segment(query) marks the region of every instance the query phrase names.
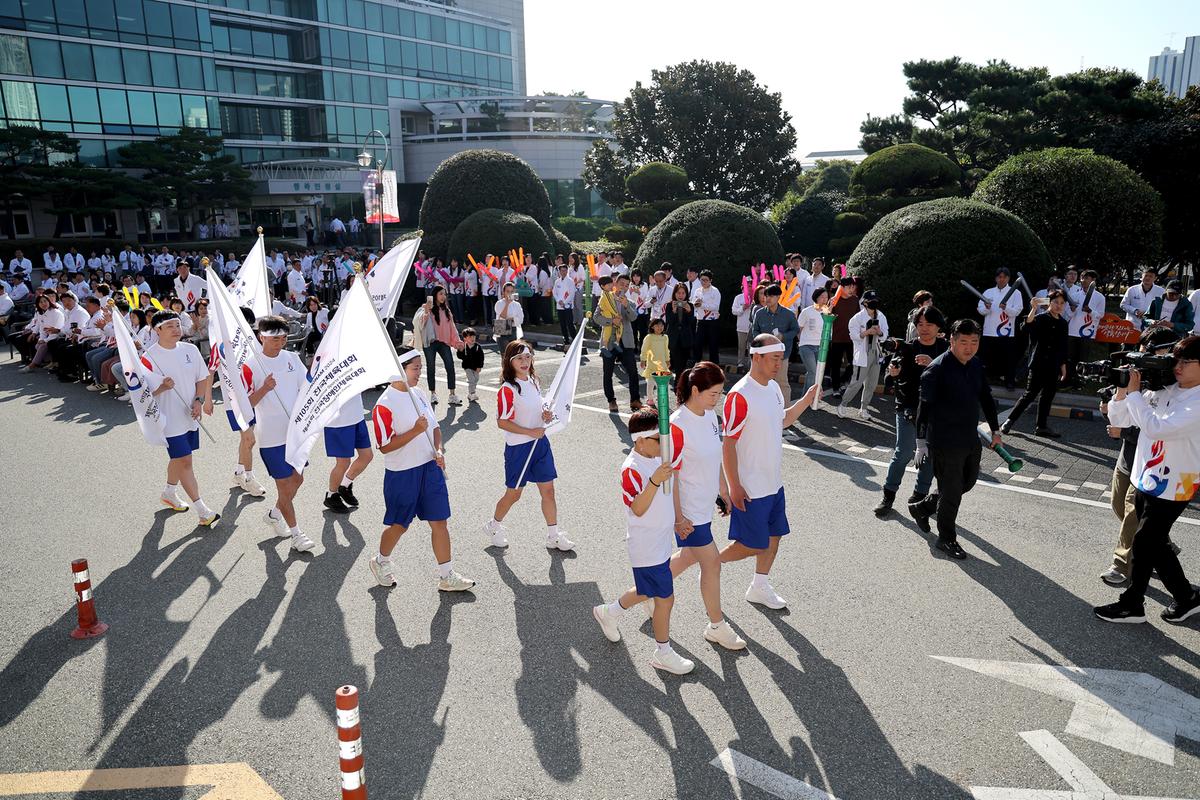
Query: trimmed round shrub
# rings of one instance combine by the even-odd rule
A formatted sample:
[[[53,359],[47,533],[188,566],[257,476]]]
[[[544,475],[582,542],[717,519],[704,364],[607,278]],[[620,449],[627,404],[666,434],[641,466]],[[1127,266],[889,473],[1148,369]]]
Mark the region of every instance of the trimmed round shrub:
[[[649,162],[633,171],[626,179],[626,189],[632,197],[644,203],[674,198],[689,193],[689,179],[685,170],[672,164],[660,162]]]
[[[846,236],[863,235],[871,228],[870,220],[863,214],[851,212],[838,213],[834,220],[834,233],[839,236]]]
[[[833,192],[805,196],[785,214],[779,227],[778,237],[785,251],[802,253],[807,256],[825,255],[834,232],[835,219],[845,208],[847,199],[845,195]]]
[[[564,234],[572,241],[586,241],[598,239],[604,227],[608,224],[608,220],[562,216],[553,218],[552,225]]]
[[[975,316],[976,299],[958,283],[964,279],[981,291],[993,286],[995,270],[1003,266],[1014,272],[1021,271],[1033,290],[1045,285],[1052,269],[1049,254],[1037,235],[1014,214],[981,202],[959,198],[946,198],[912,205],[883,217],[863,238],[847,262],[851,272],[864,278],[868,287],[876,290],[894,326],[904,319],[915,291],[923,289],[933,293],[935,305],[946,314],[948,320]]]
[[[683,206],[670,214],[649,232],[638,251],[634,265],[649,275],[665,261],[670,262],[680,274],[689,266],[711,269],[714,274],[714,284],[722,293],[722,308],[726,309],[734,294],[741,291],[741,277],[747,274],[750,264],[783,264],[784,250],[773,225],[760,214],[748,208],[721,200],[698,200]],[[721,318],[732,332],[734,320],[729,313],[723,313]]]
[[[1009,210],[1027,223],[1040,237],[1059,269],[1071,264],[1096,269],[1105,278],[1118,279],[1128,267],[1158,263],[1163,247],[1163,204],[1157,191],[1127,165],[1085,149],[1054,148],[1012,156],[980,182],[972,198]]]
[[[604,240],[573,242],[573,251],[585,256],[588,254],[597,255],[614,251],[619,251],[623,253],[627,264],[632,264],[639,250],[639,245],[631,242],[615,242]]]
[[[420,211],[420,226],[426,233],[424,250],[431,255],[445,255],[451,235],[459,224],[476,211],[491,208],[514,211],[531,217],[541,226],[550,226],[551,206],[545,186],[529,164],[517,157],[497,150],[475,149],[460,152],[443,161],[430,176]]]
[[[850,195],[881,196],[917,196],[913,192],[938,193],[953,189],[956,193],[962,176],[959,166],[943,154],[918,144],[906,143],[884,148],[873,153],[856,166],[851,176]]]
[[[562,231],[555,227],[551,226],[545,230],[553,248],[550,252],[551,257],[557,254],[565,257],[573,250],[572,240]]]
[[[643,237],[640,230],[631,226],[619,224],[607,226],[602,233],[603,239],[613,242],[639,242]]]
[[[544,228],[533,217],[504,209],[483,209],[470,215],[456,227],[450,239],[448,254],[465,262],[468,253],[481,261],[485,254],[492,253],[498,256],[522,247],[526,253],[532,253],[536,256],[543,252],[554,252]]]
[[[835,160],[823,167],[813,182],[804,193],[806,196],[828,192],[837,192],[848,194],[853,171],[857,165],[847,160]]]
[[[624,224],[640,228],[649,228],[654,226],[662,219],[663,215],[651,205],[636,205],[623,207],[617,211],[617,218]]]

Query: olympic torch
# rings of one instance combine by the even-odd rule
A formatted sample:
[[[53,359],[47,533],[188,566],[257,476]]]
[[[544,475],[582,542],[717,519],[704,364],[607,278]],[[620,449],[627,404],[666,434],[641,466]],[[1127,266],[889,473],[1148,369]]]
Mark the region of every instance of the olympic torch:
[[[663,463],[669,465],[673,462],[669,399],[672,374],[656,359],[653,363],[657,369],[652,375],[656,388],[656,400],[658,415],[660,441]],[[663,484],[663,492],[669,496],[674,475]],[[631,376],[631,380],[636,380],[636,376]]]
[[[822,402],[821,398],[824,377],[829,348],[831,343],[832,329],[836,316],[832,314],[822,313],[822,331],[818,355],[818,359],[815,378],[815,384],[817,388],[817,395],[813,403],[813,409],[819,408]]]
[[[994,446],[992,444],[992,436],[990,431],[987,427],[986,423],[981,423],[977,428],[977,432],[984,446],[993,450],[1005,463],[1010,473],[1015,473],[1019,471],[1023,468],[1023,461],[1010,453],[1002,444]]]

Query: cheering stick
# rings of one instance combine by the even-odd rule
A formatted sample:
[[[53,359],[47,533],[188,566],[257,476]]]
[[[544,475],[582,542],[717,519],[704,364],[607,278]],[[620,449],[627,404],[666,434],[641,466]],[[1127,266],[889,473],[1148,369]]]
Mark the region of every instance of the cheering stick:
[[[1008,451],[1002,444],[993,446],[991,433],[986,427],[986,423],[981,423],[977,428],[977,432],[984,446],[993,450],[1005,463],[1010,473],[1015,473],[1021,470],[1023,466],[1023,461],[1017,458]]]
[[[652,359],[653,363],[656,368],[652,376],[656,386],[659,430],[660,440],[663,456],[663,463],[670,465],[673,463],[669,400],[671,378],[671,374],[658,360]],[[671,478],[663,483],[663,494],[670,495],[671,485],[675,476],[672,474]]]
[[[983,302],[990,305],[990,301],[980,292],[965,280],[960,280],[960,285]]]
[[[790,282],[783,281],[783,294],[780,301],[783,306],[790,308],[798,298],[798,278],[795,278]]]
[[[819,408],[822,401],[821,396],[823,389],[823,381],[829,349],[831,342],[833,324],[836,318],[834,314],[822,313],[822,330],[815,378],[814,382],[817,388],[817,394],[812,407]]]
[[[1021,287],[1032,303],[1035,295],[1034,294],[1021,272],[1017,272],[1017,279],[1016,284]]]
[[[1015,282],[1002,297],[1000,303],[1001,306],[1006,306],[1011,297],[1018,289],[1018,286]]]

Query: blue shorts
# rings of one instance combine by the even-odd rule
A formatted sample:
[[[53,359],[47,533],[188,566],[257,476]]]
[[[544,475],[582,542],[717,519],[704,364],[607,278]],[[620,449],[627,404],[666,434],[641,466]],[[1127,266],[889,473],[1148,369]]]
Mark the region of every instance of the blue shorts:
[[[325,427],[324,432],[324,438],[326,453],[329,457],[340,458],[353,458],[359,449],[370,449],[372,445],[368,429],[364,420],[359,420],[357,424],[341,427]]]
[[[673,597],[673,580],[669,560],[657,565],[648,567],[633,567],[635,589],[638,594],[646,597],[663,598]]]
[[[199,429],[186,432],[186,433],[166,438],[166,442],[169,458],[173,459],[185,457],[199,449],[200,444]]]
[[[238,424],[234,414],[232,410],[226,409],[227,418],[232,431],[239,432],[242,430]],[[249,422],[249,427],[253,427],[255,423],[255,418],[251,418]]]
[[[505,477],[505,486],[510,489],[523,488],[526,483],[540,484],[553,481],[558,477],[549,441],[544,438],[518,445],[506,445],[504,453]],[[517,483],[530,452],[530,448],[536,448],[519,487]]]
[[[701,547],[713,542],[711,522],[699,525],[695,525],[693,531],[685,538],[680,538],[676,533],[676,541],[678,546],[682,548],[689,547]]]
[[[398,525],[407,528],[415,517],[425,521],[443,521],[449,519],[451,515],[444,472],[433,460],[419,466],[405,470],[384,470],[385,525]]]
[[[735,506],[732,510],[729,538],[753,549],[766,549],[769,545],[769,537],[782,536],[791,533],[786,514],[786,505],[783,487],[776,494],[746,501],[746,511],[739,511]]]
[[[261,447],[259,451],[269,476],[274,479],[279,480],[290,478],[295,472],[291,464],[287,462],[285,455],[286,444],[272,447]]]

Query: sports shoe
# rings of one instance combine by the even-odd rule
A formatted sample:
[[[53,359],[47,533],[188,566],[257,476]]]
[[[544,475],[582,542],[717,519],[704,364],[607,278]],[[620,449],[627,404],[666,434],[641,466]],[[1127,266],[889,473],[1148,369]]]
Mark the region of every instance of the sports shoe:
[[[476,582],[472,579],[467,578],[452,570],[450,576],[439,579],[438,590],[444,592],[457,592],[471,590],[474,586]]]
[[[430,392],[430,405],[435,406],[439,404],[439,400],[438,395],[434,392]]]
[[[863,421],[869,422],[872,418],[871,413],[869,409],[861,409],[858,415],[859,419]]]
[[[569,540],[564,533],[560,531],[554,539],[547,538],[546,543],[547,549],[563,551],[566,552],[573,551],[575,547],[575,543]]]
[[[201,526],[211,528],[216,527],[217,522],[220,520],[220,514],[215,512],[209,518],[202,518],[197,522]]]
[[[787,607],[787,601],[778,595],[770,584],[760,588],[752,584],[746,592],[745,599],[749,602],[765,606],[769,608],[777,610]]]
[[[490,537],[490,546],[499,547],[503,548],[508,546],[508,542],[505,533],[504,527],[500,522],[490,521],[483,526],[484,533]]]
[[[1108,570],[1101,574],[1100,578],[1106,585],[1116,588],[1122,588],[1128,584],[1130,578],[1114,566],[1110,566]]]
[[[939,550],[946,553],[952,558],[958,560],[966,560],[967,554],[957,541],[944,541],[939,539],[935,546]]]
[[[344,485],[339,487],[338,492],[346,506],[350,508],[356,508],[359,506],[359,502],[353,492],[352,484],[350,485]]]
[[[103,391],[106,387],[104,385],[96,383],[91,383],[86,387],[88,391],[95,392],[99,392]]]
[[[848,410],[845,406],[838,405],[836,409],[836,414],[838,418],[846,418],[848,415]]]
[[[177,492],[170,492],[164,491],[160,497],[162,504],[176,512],[185,512],[190,509],[190,505],[179,498]]]
[[[611,615],[606,604],[601,604],[593,607],[592,611],[594,619],[600,626],[605,637],[612,642],[618,642],[621,638],[621,634],[617,624],[617,620]]]
[[[131,403],[131,398],[130,393],[127,391],[120,394],[114,395],[114,398],[119,401],[127,403]]]
[[[467,400],[472,403],[476,403],[478,401],[478,397],[476,393],[471,393],[467,395]]]
[[[703,635],[705,640],[719,645],[729,650],[743,650],[747,645],[746,641],[739,636],[724,619],[716,628],[706,625]]]
[[[323,502],[325,508],[338,513],[347,513],[350,509],[344,501],[340,493],[329,493],[327,492]]]
[[[273,529],[274,535],[281,538],[290,536],[289,527],[281,515],[277,518],[273,516],[269,510],[264,516],[265,521]]]
[[[243,473],[239,475],[235,475],[235,484],[246,493],[255,497],[263,497],[266,493],[266,489],[253,476]]]
[[[32,367],[28,365],[24,365],[19,368],[18,373],[29,373],[33,371]]]
[[[608,411],[611,413],[615,413],[619,412],[619,407],[615,401],[609,401],[608,404]]]
[[[1130,608],[1118,602],[1094,608],[1094,615],[1103,621],[1115,623],[1143,623],[1147,621],[1144,609],[1141,605],[1135,609]]]
[[[655,668],[678,675],[689,674],[694,668],[694,662],[679,655],[671,647],[664,652],[656,650],[649,663]]]
[[[296,530],[291,536],[292,540],[291,544],[291,548],[298,552],[309,552],[315,548],[315,543],[301,531]]]
[[[447,401],[449,406],[462,406],[462,401],[456,394],[452,392],[449,396]]]
[[[1161,618],[1165,621],[1174,624],[1178,624],[1183,622],[1192,616],[1200,613],[1200,592],[1193,590],[1191,599],[1183,603],[1174,602],[1166,609],[1161,614]]]
[[[372,574],[378,585],[387,587],[396,586],[396,581],[393,572],[393,568],[391,558],[381,562],[374,556],[369,558],[369,564]]]

